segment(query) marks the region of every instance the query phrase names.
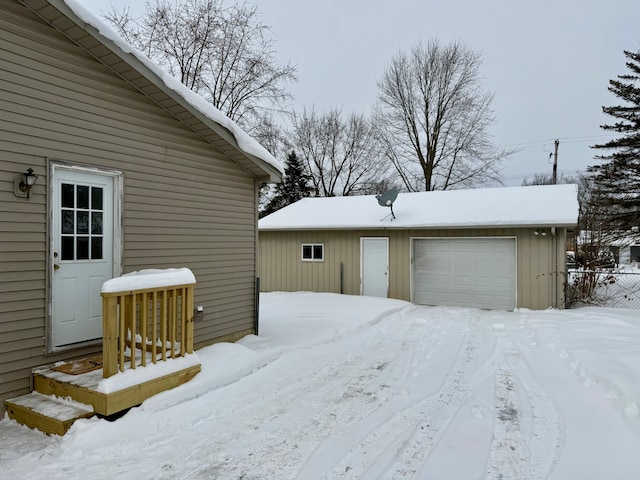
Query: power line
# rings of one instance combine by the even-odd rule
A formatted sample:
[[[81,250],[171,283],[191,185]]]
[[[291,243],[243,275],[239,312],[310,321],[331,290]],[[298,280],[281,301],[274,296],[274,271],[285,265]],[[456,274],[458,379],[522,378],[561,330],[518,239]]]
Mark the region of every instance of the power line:
[[[608,134],[610,135],[598,135],[584,136],[564,137],[560,137],[541,140],[525,142],[514,144],[506,145],[505,148],[513,148],[522,147],[525,149],[532,148],[538,146],[544,146],[553,143],[556,139],[566,141],[563,143],[583,143],[592,141],[599,138],[616,138],[616,135]]]

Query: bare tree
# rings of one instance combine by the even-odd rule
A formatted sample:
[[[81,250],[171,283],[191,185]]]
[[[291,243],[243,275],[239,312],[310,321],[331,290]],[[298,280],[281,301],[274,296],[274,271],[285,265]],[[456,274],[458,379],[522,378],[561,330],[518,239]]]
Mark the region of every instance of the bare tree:
[[[282,159],[287,157],[287,152],[290,148],[290,143],[287,137],[287,132],[272,113],[266,113],[258,118],[251,132],[253,137],[276,158]]]
[[[364,193],[371,185],[382,180],[385,174],[383,162],[376,147],[376,135],[371,123],[363,114],[352,114],[344,120],[341,113],[338,109],[332,109],[324,113],[317,113],[314,109],[305,111],[294,119],[292,137],[293,148],[298,152],[310,175],[316,196],[346,196]]]
[[[408,191],[424,191],[471,187],[486,184],[500,184],[500,162],[511,153],[492,144],[488,128],[495,122],[491,107],[493,95],[483,90],[479,75],[481,56],[458,41],[445,46],[432,39],[426,47],[422,44],[415,46],[409,54],[401,52],[392,59],[378,84],[377,124],[386,155],[396,169]]]
[[[280,66],[275,59],[275,51],[269,28],[261,22],[257,7],[241,3],[228,6],[221,0],[148,0],[145,5],[145,12],[134,18],[128,10],[117,11],[114,7],[104,16],[127,41],[136,47],[191,89],[199,93],[230,118],[248,129],[254,127],[265,110],[281,108],[290,97],[286,87],[288,82],[296,80],[295,67],[289,64]]]
[[[525,178],[522,183],[522,186],[549,185],[554,184],[553,177],[553,173],[541,173],[539,172],[534,174],[533,178]],[[556,181],[557,184],[574,184],[579,185],[581,182],[581,174],[577,171],[575,176],[563,173],[561,173],[560,177]]]

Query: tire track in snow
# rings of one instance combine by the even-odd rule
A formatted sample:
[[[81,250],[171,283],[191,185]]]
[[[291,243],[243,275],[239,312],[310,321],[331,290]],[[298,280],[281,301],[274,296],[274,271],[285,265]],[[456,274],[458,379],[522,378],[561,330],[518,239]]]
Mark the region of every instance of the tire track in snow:
[[[411,438],[404,444],[401,452],[384,474],[382,478],[403,479],[410,477],[421,478],[421,471],[433,450],[462,406],[466,403],[470,388],[468,381],[476,355],[479,339],[479,334],[477,312],[473,312],[473,316],[470,320],[467,331],[461,344],[453,367],[447,375],[436,401],[428,403],[420,425],[416,426],[411,433]]]
[[[494,427],[494,436],[488,460],[485,478],[489,480],[508,480],[545,479],[552,471],[559,459],[559,453],[564,440],[563,427],[558,408],[550,394],[546,392],[525,358],[522,349],[503,334],[498,334],[499,348],[504,351],[504,361],[498,372],[496,380],[496,397]],[[521,316],[521,324],[526,321]],[[536,346],[530,342],[528,346]]]
[[[323,477],[326,478],[346,478],[351,479],[370,478],[382,471],[381,478],[417,478],[425,462],[461,406],[465,403],[469,388],[467,381],[475,355],[478,339],[478,324],[477,313],[470,311],[472,317],[465,329],[460,328],[459,322],[448,324],[449,330],[447,337],[458,344],[450,367],[446,372],[435,394],[426,394],[421,385],[427,376],[432,375],[424,361],[419,374],[410,379],[405,387],[412,393],[397,400],[405,403],[404,408],[399,408],[395,404],[387,417],[383,416],[384,409],[374,415],[363,420],[367,427],[361,440],[349,449],[338,464]],[[450,351],[440,347],[438,361]],[[461,330],[466,330],[462,335],[457,335]],[[439,323],[444,319],[438,318]]]
[[[225,478],[304,478],[298,471],[315,446],[328,436],[331,437],[379,408],[396,395],[394,388],[398,381],[406,382],[417,345],[426,350],[423,333],[428,326],[414,321],[409,326],[410,332],[398,331],[398,319],[404,319],[416,307],[410,307],[401,312],[390,314],[394,324],[385,325],[384,319],[376,319],[376,328],[364,338],[357,351],[349,358],[336,358],[322,354],[323,358],[332,358],[331,362],[312,376],[303,378],[234,410],[218,412],[216,417],[224,422],[225,417],[241,418],[248,416],[251,435],[244,438],[230,438],[222,436],[217,446],[224,454],[219,457],[217,462],[198,473],[205,474],[214,471]],[[233,460],[238,455],[245,455],[240,463]],[[389,344],[397,344],[397,348],[389,348]],[[251,416],[251,412],[259,412],[259,416]]]
[[[523,441],[520,422],[521,411],[518,400],[512,371],[503,365],[498,372],[496,382],[496,399],[494,427],[494,436],[488,461],[486,480],[525,480],[530,477],[526,468],[529,462],[526,447]]]
[[[444,332],[436,318],[425,319],[423,315],[411,319],[413,312],[419,311],[420,307],[412,307],[402,312],[394,321],[391,331],[377,339],[369,355],[378,356],[377,350],[388,350],[390,345],[397,344],[396,355],[393,360],[384,363],[384,374],[376,381],[377,385],[369,384],[371,390],[386,389],[387,394],[383,398],[379,398],[366,412],[359,408],[361,415],[357,422],[346,425],[335,435],[318,443],[307,459],[300,472],[298,478],[310,478],[314,472],[326,471],[337,468],[339,477],[341,467],[336,467],[344,458],[345,453],[354,447],[354,439],[363,438],[371,434],[375,435],[375,426],[385,422],[396,413],[399,405],[403,406],[407,401],[406,387],[424,362],[439,348]],[[404,330],[403,322],[409,322],[408,331]],[[352,468],[348,466],[343,469],[348,471]],[[345,393],[352,389],[348,388]]]

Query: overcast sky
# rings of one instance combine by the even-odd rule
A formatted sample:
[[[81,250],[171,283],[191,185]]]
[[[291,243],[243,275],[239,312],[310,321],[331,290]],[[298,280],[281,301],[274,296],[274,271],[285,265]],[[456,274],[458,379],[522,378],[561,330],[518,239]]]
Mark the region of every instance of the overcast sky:
[[[505,184],[520,185],[523,178],[537,172],[551,172],[554,139],[559,138],[558,172],[572,173],[595,163],[590,146],[611,138],[598,126],[608,121],[601,111],[602,105],[614,105],[619,100],[607,91],[608,80],[627,72],[623,50],[640,51],[640,3],[636,0],[542,0],[525,2],[516,0],[454,0],[437,2],[425,0],[256,0],[264,23],[270,26],[282,61],[297,65],[299,82],[292,87],[296,109],[314,106],[318,110],[339,107],[345,112],[369,112],[377,96],[376,82],[393,56],[400,51],[407,51],[415,44],[437,37],[443,44],[457,39],[482,53],[484,62],[481,70],[487,90],[495,94],[493,107],[497,121],[493,130],[495,142],[503,146],[520,149],[504,166]],[[141,7],[145,0],[113,0],[108,2],[86,2],[87,6],[99,15],[108,4]]]

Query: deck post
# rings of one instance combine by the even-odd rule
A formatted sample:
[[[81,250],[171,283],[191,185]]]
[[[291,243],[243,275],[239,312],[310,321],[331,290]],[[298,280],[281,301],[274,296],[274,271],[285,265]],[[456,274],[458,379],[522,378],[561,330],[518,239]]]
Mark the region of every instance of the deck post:
[[[103,297],[103,377],[107,378],[118,372],[118,338],[119,337],[117,316],[118,316],[117,307],[117,297]]]
[[[186,353],[189,354],[193,353],[194,333],[194,286],[192,285],[186,288],[186,337]]]

